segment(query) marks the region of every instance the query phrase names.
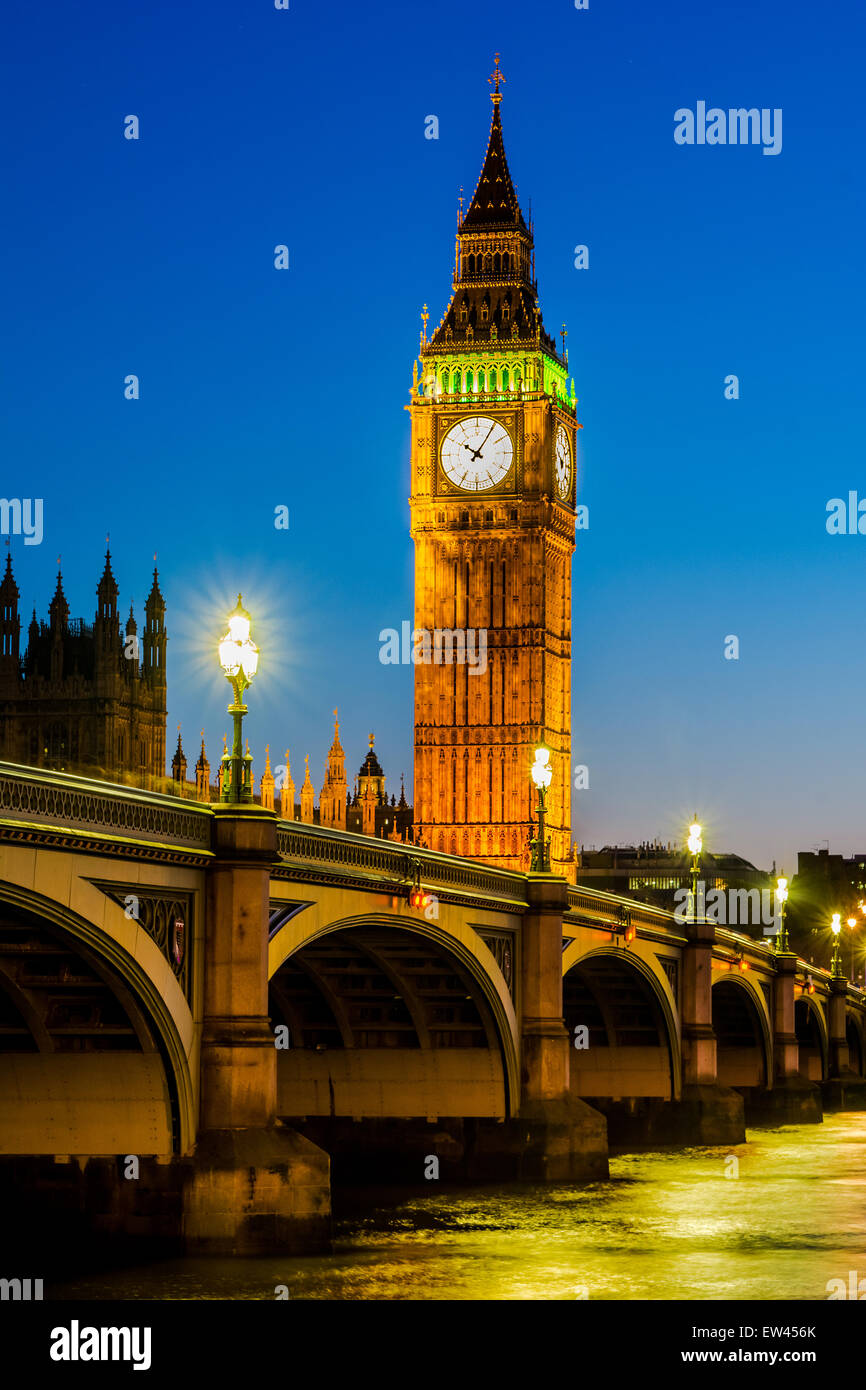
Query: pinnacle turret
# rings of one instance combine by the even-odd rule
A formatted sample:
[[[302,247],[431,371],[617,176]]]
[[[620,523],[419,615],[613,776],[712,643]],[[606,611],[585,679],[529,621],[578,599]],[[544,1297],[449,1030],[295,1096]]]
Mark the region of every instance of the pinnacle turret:
[[[20,649],[20,632],[21,624],[18,608],[19,591],[13,576],[11,564],[11,552],[7,550],[5,573],[0,588],[0,671],[5,685],[17,678]]]
[[[58,564],[57,584],[54,595],[49,606],[50,624],[53,631],[64,631],[68,625],[69,615],[69,605],[64,594],[62,582],[62,575]]]
[[[106,549],[104,570],[97,587],[98,607],[98,616],[101,617],[116,613],[117,600],[119,589],[111,568],[110,550]]]

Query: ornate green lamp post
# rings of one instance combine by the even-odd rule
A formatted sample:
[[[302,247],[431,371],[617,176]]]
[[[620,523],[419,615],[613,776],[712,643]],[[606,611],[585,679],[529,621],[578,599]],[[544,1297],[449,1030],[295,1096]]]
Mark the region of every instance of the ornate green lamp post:
[[[692,883],[692,920],[697,921],[698,887],[699,864],[702,847],[702,827],[697,821],[695,816],[694,822],[690,825],[687,843],[688,849],[692,856],[692,864],[690,872]]]
[[[250,638],[250,614],[244,609],[240,593],[235,610],[229,615],[228,631],[219,644],[219,657],[224,673],[231,684],[234,698],[227,708],[233,719],[233,742],[231,754],[224,754],[221,802],[232,803],[247,803],[252,801],[251,772],[251,756],[243,754],[242,733],[242,720],[247,711],[242,697],[256,675],[259,651]]]
[[[787,878],[780,875],[777,879],[775,893],[777,905],[777,910],[780,920],[779,932],[776,941],[776,950],[781,954],[789,951],[787,928],[785,919],[786,903],[789,895],[788,882]]]
[[[831,928],[834,938],[834,945],[833,954],[831,962],[831,972],[833,976],[842,976],[842,972],[840,948],[839,940],[841,931],[841,913],[833,913],[831,921]]]
[[[849,977],[852,983],[854,982],[855,972],[855,942],[854,933],[858,924],[858,919],[852,916],[847,919],[847,924],[850,934],[850,972]]]
[[[538,828],[536,837],[531,841],[531,872],[545,873],[550,871],[549,847],[545,837],[546,792],[551,783],[553,773],[550,763],[550,750],[541,745],[535,751],[531,774],[532,780],[538,792]]]

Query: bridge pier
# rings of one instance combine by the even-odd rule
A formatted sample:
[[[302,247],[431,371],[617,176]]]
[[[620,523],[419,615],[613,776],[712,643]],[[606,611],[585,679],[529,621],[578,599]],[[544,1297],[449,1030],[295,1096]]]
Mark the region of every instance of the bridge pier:
[[[715,939],[714,923],[706,921],[696,921],[686,924],[687,942],[682,954],[683,983],[682,990],[682,1052],[683,1082],[681,1100],[672,1102],[670,1122],[671,1137],[668,1142],[708,1145],[737,1144],[745,1141],[745,1117],[743,1100],[738,1092],[718,1084],[716,1038],[712,1023],[712,952]]]
[[[276,1051],[268,1017],[268,911],[270,870],[276,858],[276,816],[256,806],[213,806],[215,860],[209,872],[206,926],[203,1023],[201,1045],[201,1126],[184,1187],[183,1234],[185,1248],[192,1253],[242,1254],[323,1249],[328,1245],[330,1217],[329,1156],[277,1119]]]
[[[820,1085],[824,1108],[829,1111],[866,1109],[866,1079],[858,1075],[851,1066],[847,1033],[847,980],[843,977],[833,977],[830,982],[829,1019],[829,1078]]]
[[[607,1122],[599,1112],[569,1093],[570,1040],[563,1021],[563,986],[562,963],[563,915],[568,906],[566,880],[547,874],[529,874],[527,881],[529,908],[522,921],[520,995],[522,1003],[521,1036],[521,1096],[518,1116],[505,1127],[499,1142],[509,1149],[514,1144],[520,1156],[520,1177],[537,1181],[584,1181],[607,1177]]]
[[[789,951],[776,954],[776,975],[773,987],[773,1049],[774,1071],[772,1088],[752,1088],[745,1096],[746,1116],[748,1124],[763,1126],[810,1123],[821,1123],[823,1114],[821,1088],[800,1074],[799,1046],[795,1029],[795,983],[797,971],[797,956]]]

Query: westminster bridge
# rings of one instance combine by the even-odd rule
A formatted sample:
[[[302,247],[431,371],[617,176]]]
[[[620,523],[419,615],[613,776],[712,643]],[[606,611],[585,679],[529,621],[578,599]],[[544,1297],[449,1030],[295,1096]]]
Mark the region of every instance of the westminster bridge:
[[[608,1145],[737,1144],[748,1123],[820,1122],[823,1108],[863,1107],[866,995],[845,980],[708,921],[681,923],[668,912],[547,876],[492,869],[453,856],[277,818],[259,807],[209,805],[0,763],[0,1164],[11,1214],[59,1211],[97,1231],[165,1235],[192,1250],[237,1251],[319,1247],[327,1238],[331,1179],[423,1183],[425,1178],[575,1181],[606,1177]]]

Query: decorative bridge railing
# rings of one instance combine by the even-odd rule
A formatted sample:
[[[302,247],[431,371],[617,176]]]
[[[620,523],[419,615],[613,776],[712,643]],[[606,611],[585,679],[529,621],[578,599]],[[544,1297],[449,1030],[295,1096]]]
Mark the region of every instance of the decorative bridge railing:
[[[0,763],[0,818],[3,840],[39,838],[56,846],[121,854],[148,847],[202,855],[210,855],[212,816],[207,806],[181,801],[173,797],[61,773]]]
[[[323,876],[356,879],[401,892],[417,879],[427,888],[442,895],[491,901],[523,911],[527,903],[525,876],[519,873],[487,867],[465,859],[413,846],[297,822],[279,821],[277,843],[284,877],[304,876],[320,882]],[[281,869],[277,867],[276,876],[281,876]]]

